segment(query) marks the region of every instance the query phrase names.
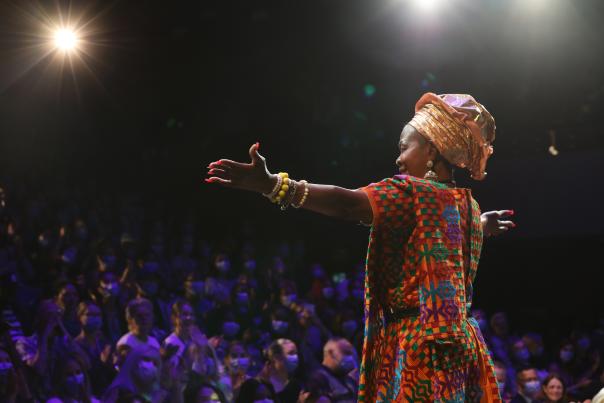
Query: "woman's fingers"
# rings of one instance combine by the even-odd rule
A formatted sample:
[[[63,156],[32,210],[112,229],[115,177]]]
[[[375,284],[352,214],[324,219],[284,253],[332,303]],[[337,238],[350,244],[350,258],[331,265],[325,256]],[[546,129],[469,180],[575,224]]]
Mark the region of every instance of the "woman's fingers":
[[[209,164],[208,167],[211,168],[217,166],[225,167],[230,169],[239,168],[244,168],[249,167],[249,164],[242,163],[227,159],[223,159],[216,161]]]
[[[507,228],[512,228],[516,226],[516,224],[514,222],[510,221],[506,221],[498,220],[498,225],[501,226],[505,226]]]
[[[499,217],[508,216],[514,215],[514,210],[498,210],[497,213]]]
[[[221,184],[226,186],[231,185],[232,181],[230,180],[224,179],[217,177],[214,176],[206,179],[205,178],[205,182],[208,183],[216,183]]]
[[[226,169],[218,168],[213,168],[208,171],[208,175],[213,175],[226,179],[230,179],[229,176],[230,176],[228,171]]]

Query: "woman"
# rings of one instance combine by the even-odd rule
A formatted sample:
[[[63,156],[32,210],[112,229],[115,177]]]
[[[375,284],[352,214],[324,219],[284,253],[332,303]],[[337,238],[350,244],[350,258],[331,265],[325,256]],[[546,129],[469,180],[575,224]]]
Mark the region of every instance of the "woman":
[[[266,350],[266,354],[267,362],[259,377],[272,385],[281,403],[296,403],[302,387],[300,383],[294,376],[299,364],[299,359],[296,345],[293,341],[286,339],[278,339],[271,343]]]
[[[75,354],[71,354],[61,360],[54,380],[55,396],[47,401],[47,403],[87,403],[100,401],[91,395],[90,386],[90,379],[86,371],[86,366],[82,358]]]
[[[80,303],[78,307],[78,316],[82,330],[80,334],[74,340],[86,354],[90,364],[89,375],[95,381],[91,386],[94,394],[101,395],[109,384],[114,375],[114,369],[112,368],[111,357],[112,350],[111,346],[104,338],[101,330],[102,326],[102,313],[99,307],[95,304],[88,301]]]
[[[200,377],[213,376],[217,367],[215,354],[206,337],[195,324],[195,318],[192,306],[185,300],[178,300],[172,304],[172,319],[174,327],[174,332],[169,335],[163,342],[163,350],[170,367],[176,368],[183,363],[187,373],[192,371]],[[208,365],[208,360],[212,360],[214,364]]]
[[[484,179],[486,163],[493,150],[491,144],[495,137],[495,123],[489,112],[469,95],[437,95],[427,92],[416,104],[414,117],[403,129],[399,143],[400,154],[396,161],[400,175],[355,190],[291,180],[287,173],[269,174],[265,158],[258,153],[258,142],[250,148],[251,164],[226,160],[211,163],[207,182],[262,193],[282,208],[301,207],[333,217],[371,224],[365,280],[365,334],[358,401],[430,401],[443,400],[500,401],[492,363],[477,324],[467,313],[471,306],[472,286],[476,273],[483,235],[496,235],[514,226],[513,222],[498,220],[512,211],[489,212],[482,215],[469,189],[455,187],[453,167],[467,168],[475,180]]]
[[[542,391],[544,396],[543,403],[560,403],[569,402],[566,398],[566,394],[565,385],[561,377],[555,374],[549,374],[544,380],[542,384]]]
[[[117,401],[125,396],[136,395],[141,395],[150,402],[163,402],[169,393],[160,387],[161,360],[159,350],[146,346],[133,349],[129,352],[117,376],[107,390],[102,401],[110,403]]]

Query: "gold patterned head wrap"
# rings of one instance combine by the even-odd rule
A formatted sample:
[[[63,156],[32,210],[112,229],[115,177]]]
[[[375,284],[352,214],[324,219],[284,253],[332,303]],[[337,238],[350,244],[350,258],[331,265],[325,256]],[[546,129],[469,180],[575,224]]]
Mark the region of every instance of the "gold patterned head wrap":
[[[476,101],[472,96],[464,94],[443,94],[425,93],[415,105],[415,115],[409,123],[413,127],[433,144],[444,158],[453,165],[469,170],[473,179],[482,180],[486,175],[485,171],[487,160],[493,152],[492,142],[495,138],[495,123],[494,119],[484,106]]]

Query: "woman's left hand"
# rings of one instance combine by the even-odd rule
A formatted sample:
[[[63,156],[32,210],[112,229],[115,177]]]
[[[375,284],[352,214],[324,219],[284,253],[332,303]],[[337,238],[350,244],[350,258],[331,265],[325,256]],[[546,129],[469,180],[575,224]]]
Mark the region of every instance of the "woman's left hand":
[[[481,214],[481,221],[484,235],[488,237],[493,236],[499,235],[507,231],[511,228],[513,228],[517,225],[515,223],[509,220],[503,219],[515,214],[513,210],[500,210],[498,211],[491,211]]]

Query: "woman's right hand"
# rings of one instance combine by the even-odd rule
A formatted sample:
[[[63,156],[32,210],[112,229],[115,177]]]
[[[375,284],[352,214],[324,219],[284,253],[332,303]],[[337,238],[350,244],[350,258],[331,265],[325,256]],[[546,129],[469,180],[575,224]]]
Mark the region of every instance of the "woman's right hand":
[[[255,143],[250,147],[249,152],[251,159],[251,163],[242,163],[226,159],[222,159],[212,163],[208,167],[210,177],[205,180],[208,183],[216,183],[228,187],[262,193],[270,193],[276,181],[276,175],[271,175],[267,168],[266,159],[258,153],[259,143]]]

